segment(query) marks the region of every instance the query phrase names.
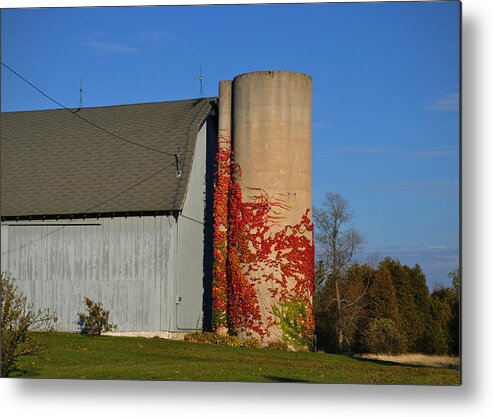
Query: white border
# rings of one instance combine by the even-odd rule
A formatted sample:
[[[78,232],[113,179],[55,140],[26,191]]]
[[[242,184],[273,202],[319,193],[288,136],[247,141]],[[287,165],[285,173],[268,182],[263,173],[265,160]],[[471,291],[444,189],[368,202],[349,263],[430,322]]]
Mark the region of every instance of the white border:
[[[321,3],[321,1],[313,0],[304,1],[300,0],[274,0],[266,1],[244,0],[240,1],[236,0],[216,0],[212,1],[200,0],[172,0],[168,1],[158,0],[73,0],[3,0],[1,7],[6,8],[37,7],[62,7],[119,6],[126,6],[143,5],[147,6],[158,5],[187,5],[210,4],[236,4],[259,3],[268,3],[272,4],[277,3]],[[335,0],[334,2],[355,2],[350,0]],[[395,1],[410,1],[408,0],[392,0]]]

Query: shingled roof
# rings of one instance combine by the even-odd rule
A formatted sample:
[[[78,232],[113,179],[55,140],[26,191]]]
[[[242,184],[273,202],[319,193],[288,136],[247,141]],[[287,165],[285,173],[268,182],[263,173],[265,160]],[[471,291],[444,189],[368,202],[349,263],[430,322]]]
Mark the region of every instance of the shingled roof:
[[[77,114],[97,125],[127,140],[169,153],[168,155],[124,142],[77,117],[64,109],[2,113],[0,129],[1,145],[1,217],[45,216],[96,213],[125,213],[173,211],[182,209],[187,188],[198,130],[211,112],[213,99],[195,99],[191,100],[89,108],[80,109]],[[174,155],[179,148],[184,159],[182,176],[177,179]]]

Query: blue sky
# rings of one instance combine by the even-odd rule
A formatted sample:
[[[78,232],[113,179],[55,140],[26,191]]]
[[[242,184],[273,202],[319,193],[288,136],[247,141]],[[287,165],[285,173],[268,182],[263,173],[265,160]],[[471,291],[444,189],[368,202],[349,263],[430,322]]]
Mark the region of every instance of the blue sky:
[[[239,73],[261,70],[285,70],[306,73],[313,77],[313,204],[319,207],[327,191],[340,193],[350,201],[354,214],[354,225],[367,238],[359,259],[374,254],[396,257],[408,265],[421,264],[431,287],[435,282],[450,283],[447,273],[458,266],[459,230],[459,2],[438,2],[217,6],[39,9],[2,10],[2,60],[50,95],[69,107],[78,107],[80,78],[84,86],[84,107],[193,98],[199,95],[198,73],[200,65],[205,76],[205,95],[216,96],[219,79],[231,79]],[[2,67],[2,111],[12,111],[53,108],[53,104]]]

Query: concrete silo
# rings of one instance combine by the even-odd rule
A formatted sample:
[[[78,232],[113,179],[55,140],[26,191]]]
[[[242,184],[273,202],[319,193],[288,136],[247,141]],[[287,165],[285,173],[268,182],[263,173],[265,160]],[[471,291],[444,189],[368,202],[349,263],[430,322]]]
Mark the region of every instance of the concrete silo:
[[[234,161],[241,168],[241,175],[236,179],[241,188],[243,201],[252,201],[261,189],[271,198],[280,200],[288,209],[282,211],[281,218],[277,219],[273,231],[298,224],[307,211],[312,209],[312,163],[311,159],[312,115],[312,77],[298,73],[279,71],[264,71],[241,74],[233,79],[231,93],[231,126],[233,155]],[[260,280],[257,285],[258,303],[264,326],[272,314],[276,301],[272,294],[273,281]],[[229,106],[229,84],[220,83],[220,106]],[[279,326],[269,326],[268,340],[283,340],[283,335]],[[220,130],[228,130],[229,109],[220,109]],[[305,233],[312,246],[312,231]],[[221,123],[221,114],[225,115]]]
[[[297,223],[308,208],[312,209],[312,157],[311,153],[312,139],[312,77],[299,73],[276,71],[244,73],[233,79],[233,138],[234,159],[241,167],[242,175],[239,181],[243,191],[243,197],[247,199],[254,193],[250,188],[261,188],[271,195],[278,193],[285,195],[285,201],[292,209],[285,213],[284,224],[291,225]]]
[[[218,125],[219,145],[222,146],[230,147],[231,143],[231,134],[232,112],[231,96],[232,94],[232,81],[228,80],[224,80],[219,82],[219,116]]]

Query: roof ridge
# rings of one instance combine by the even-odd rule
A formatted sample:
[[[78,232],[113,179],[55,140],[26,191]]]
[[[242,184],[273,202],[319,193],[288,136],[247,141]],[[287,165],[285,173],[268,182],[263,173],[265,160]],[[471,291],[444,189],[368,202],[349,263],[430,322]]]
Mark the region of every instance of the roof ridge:
[[[183,102],[183,103],[188,102],[202,100],[212,101],[218,98],[212,95],[211,97],[184,99],[164,101],[145,102],[139,103],[135,103],[117,104],[97,106],[88,107],[84,107],[80,109],[80,111],[92,109],[102,109],[131,106],[152,105]],[[67,109],[63,108],[36,109],[29,110],[7,111],[1,111],[0,114],[28,113],[33,112],[65,111],[68,109],[75,111],[79,108],[67,107]]]

